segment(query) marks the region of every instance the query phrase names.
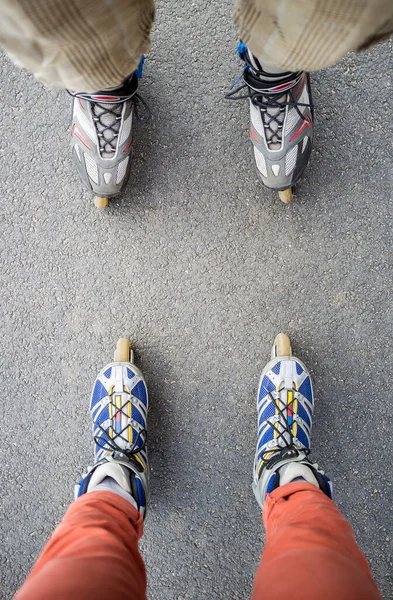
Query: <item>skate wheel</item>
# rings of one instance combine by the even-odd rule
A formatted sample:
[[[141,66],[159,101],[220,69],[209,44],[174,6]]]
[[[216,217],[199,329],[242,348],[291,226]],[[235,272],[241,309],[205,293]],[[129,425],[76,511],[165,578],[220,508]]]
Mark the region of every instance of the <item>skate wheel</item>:
[[[291,343],[289,338],[286,334],[280,333],[276,337],[274,343],[272,351],[272,358],[288,356],[292,355]]]
[[[132,362],[132,352],[130,340],[126,338],[120,338],[117,343],[114,358],[115,362]]]
[[[278,191],[278,194],[281,201],[287,204],[291,202],[293,198],[293,192],[292,187],[286,188],[288,189]]]
[[[108,197],[105,197],[95,196],[94,201],[96,207],[99,208],[105,208],[108,204]]]

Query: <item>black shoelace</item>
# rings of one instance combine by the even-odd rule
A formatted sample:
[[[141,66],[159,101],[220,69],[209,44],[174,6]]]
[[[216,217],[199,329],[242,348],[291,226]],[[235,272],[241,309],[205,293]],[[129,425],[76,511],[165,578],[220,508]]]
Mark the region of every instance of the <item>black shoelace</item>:
[[[131,444],[123,435],[131,425],[128,424],[117,434],[111,424],[113,432],[113,437],[111,438],[105,429],[99,423],[94,423],[94,426],[100,430],[101,435],[94,436],[94,443],[100,448],[109,451],[118,452],[128,457],[130,457],[140,452],[145,448],[147,437],[147,430],[144,428],[137,432],[136,438]],[[124,411],[124,404],[119,410],[113,402],[108,403],[113,406],[114,416],[119,411],[129,419],[128,415]],[[120,446],[116,441],[117,438],[121,439],[125,445],[124,447]]]
[[[109,104],[123,104],[124,102],[131,101],[134,103],[135,116],[138,122],[145,123],[149,121],[150,117],[150,111],[146,102],[141,95],[136,92],[133,95],[124,97],[118,102],[99,102],[90,95],[82,92],[70,92],[67,90],[73,97],[88,101],[92,104],[104,105]],[[110,96],[110,92],[112,91],[115,96],[117,90],[108,90],[108,92],[102,92],[101,96],[102,95],[106,95]],[[139,108],[140,105],[142,105],[145,112],[147,116],[140,115]]]
[[[288,404],[282,400],[280,395],[276,400],[273,395],[269,390],[268,394],[273,404],[278,411],[278,416],[280,420],[272,423],[268,420],[266,421],[273,430],[277,432],[278,435],[276,439],[277,445],[277,449],[268,449],[262,453],[261,459],[265,461],[265,455],[278,450],[288,450],[293,449],[300,450],[307,455],[310,453],[310,449],[296,447],[293,441],[294,437],[292,431],[293,421],[290,425],[287,414],[288,412]],[[293,390],[293,398],[296,390]],[[278,444],[280,440],[282,444]],[[279,407],[281,403],[282,407]]]
[[[141,123],[147,123],[150,119],[150,112],[147,104],[143,98],[137,93],[123,99],[119,102],[99,102],[89,94],[81,93],[74,93],[73,96],[89,102],[90,103],[96,130],[99,140],[100,148],[100,152],[103,158],[111,158],[111,155],[115,154],[117,147],[117,139],[119,135],[122,117],[123,108],[123,104],[128,101],[132,102],[134,107],[134,112],[136,120]],[[113,91],[114,96],[117,91]]]
[[[295,108],[302,119],[305,118],[298,108],[300,106],[308,107],[312,109],[314,108],[312,102],[306,103],[300,103],[295,100],[292,93],[292,89],[290,89],[281,95],[276,93],[268,93],[265,91],[257,91],[250,87],[247,83],[244,83],[225,95],[225,99],[232,100],[239,100],[250,99],[252,103],[262,109],[278,108],[282,109],[286,107],[286,106]],[[287,95],[288,93],[291,99],[280,102],[276,99]],[[248,93],[244,95],[237,95],[243,88],[248,88]]]
[[[262,111],[262,118],[266,134],[266,140],[268,145],[282,143],[282,131],[284,123],[285,113],[286,107],[294,108],[302,120],[304,120],[304,116],[298,107],[309,107],[313,113],[313,105],[310,92],[310,103],[300,103],[296,101],[293,95],[292,88],[282,93],[270,93],[265,90],[255,90],[244,79],[244,82],[225,95],[225,99],[237,101],[248,99],[257,107]],[[242,58],[246,63],[242,74],[232,87],[234,87],[247,72],[252,67],[248,60],[247,55],[243,53]],[[248,89],[246,94],[241,93],[243,89]],[[307,81],[310,77],[307,73]]]

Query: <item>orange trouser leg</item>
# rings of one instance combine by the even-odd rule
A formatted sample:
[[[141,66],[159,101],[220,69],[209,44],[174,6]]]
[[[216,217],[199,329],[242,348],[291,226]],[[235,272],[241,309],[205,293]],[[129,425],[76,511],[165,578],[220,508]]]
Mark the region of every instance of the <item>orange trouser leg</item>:
[[[382,600],[373,579],[367,561],[357,546],[352,529],[333,502],[313,485],[304,482],[295,482],[276,489],[266,499],[263,512],[263,517],[266,530],[266,544],[254,584],[253,600]]]
[[[27,579],[15,596],[15,600],[109,600],[113,598],[119,600],[146,600],[146,577],[144,564],[138,549],[138,542],[143,532],[143,521],[136,508],[123,498],[111,492],[98,491],[84,495],[71,505],[62,521],[53,534]]]

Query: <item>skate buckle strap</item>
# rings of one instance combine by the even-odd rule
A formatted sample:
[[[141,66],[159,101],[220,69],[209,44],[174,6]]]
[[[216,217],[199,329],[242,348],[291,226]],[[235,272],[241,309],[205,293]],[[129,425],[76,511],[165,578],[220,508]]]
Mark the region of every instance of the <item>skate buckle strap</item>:
[[[281,462],[285,460],[295,460],[299,457],[301,452],[304,454],[305,458],[310,452],[309,448],[304,448],[300,449],[292,444],[284,448],[278,449],[267,459],[263,458],[259,467],[259,475],[263,467],[265,467],[268,469],[272,469],[276,465]]]

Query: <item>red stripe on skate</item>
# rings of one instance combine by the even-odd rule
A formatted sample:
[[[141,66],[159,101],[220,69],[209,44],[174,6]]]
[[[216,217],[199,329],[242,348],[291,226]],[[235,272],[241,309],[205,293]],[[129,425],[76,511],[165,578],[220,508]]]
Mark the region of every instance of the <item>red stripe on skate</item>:
[[[278,91],[283,91],[292,87],[293,85],[293,81],[290,82],[285,84],[282,84],[271,88],[270,89],[269,91],[275,92]]]
[[[109,96],[92,95],[91,98],[95,99],[93,100],[112,102],[117,102],[121,99],[119,97]]]
[[[289,140],[291,142],[295,139],[308,127],[312,127],[311,119],[310,119],[307,115],[298,129]]]
[[[78,98],[80,104],[83,109],[85,108],[84,105],[84,104],[81,98]]]
[[[131,136],[129,143],[124,147],[123,152],[127,151],[130,147],[132,143],[132,138]]]
[[[262,142],[261,141],[253,129],[251,125],[250,127],[250,133],[254,140],[258,143]]]
[[[72,130],[71,135],[77,137],[88,149],[92,150],[91,146],[89,144],[85,138],[83,136],[80,131],[78,127],[74,124],[72,128]]]

